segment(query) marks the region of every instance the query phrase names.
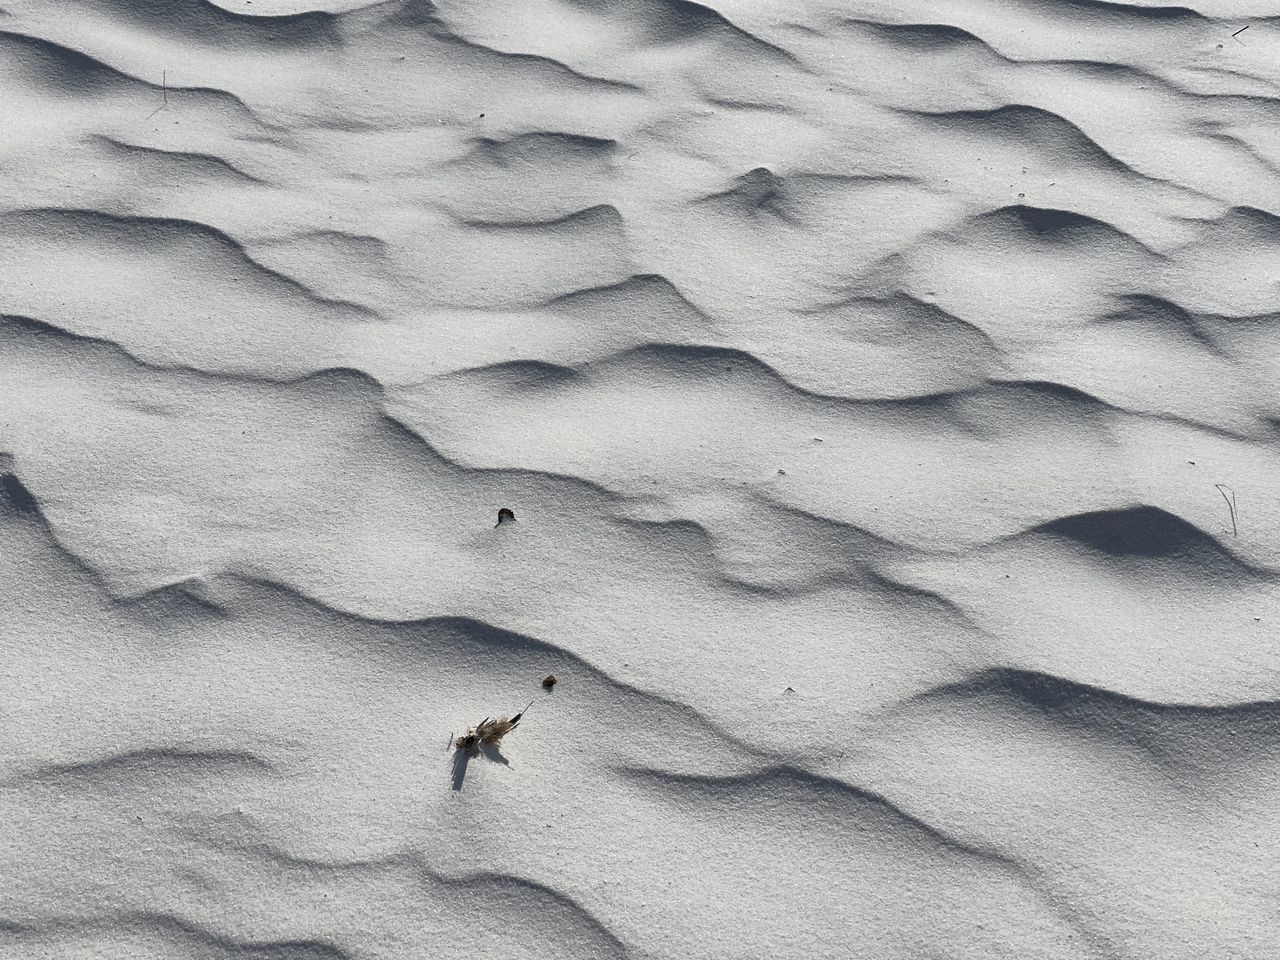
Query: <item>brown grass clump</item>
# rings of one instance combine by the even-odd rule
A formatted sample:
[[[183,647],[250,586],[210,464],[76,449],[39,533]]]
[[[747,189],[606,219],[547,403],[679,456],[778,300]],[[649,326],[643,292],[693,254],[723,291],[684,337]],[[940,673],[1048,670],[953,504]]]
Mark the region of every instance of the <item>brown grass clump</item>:
[[[519,723],[528,707],[511,717],[486,718],[477,725],[467,730],[462,737],[451,738],[451,744],[459,751],[474,751],[479,745],[496,746],[500,744],[503,738],[513,730]]]

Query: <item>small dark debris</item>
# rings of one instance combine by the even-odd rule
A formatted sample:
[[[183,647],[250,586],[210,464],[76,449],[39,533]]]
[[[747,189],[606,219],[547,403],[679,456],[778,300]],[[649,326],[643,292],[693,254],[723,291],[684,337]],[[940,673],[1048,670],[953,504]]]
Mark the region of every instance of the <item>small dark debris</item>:
[[[793,688],[789,687],[787,687],[784,692],[790,694],[794,694],[795,692]]]
[[[552,689],[555,685],[557,681],[555,675],[547,675],[542,682],[542,686],[548,690]]]
[[[478,117],[482,119],[485,118],[486,114],[484,113],[480,113]]]
[[[786,474],[785,470],[781,469],[778,470],[778,475],[782,475],[785,476]]]
[[[1247,25],[1230,35],[1234,38],[1238,36],[1249,28],[1249,25]]]
[[[516,518],[514,512],[509,508],[504,507],[499,509],[498,516],[497,525],[501,525],[508,522],[515,522]]]

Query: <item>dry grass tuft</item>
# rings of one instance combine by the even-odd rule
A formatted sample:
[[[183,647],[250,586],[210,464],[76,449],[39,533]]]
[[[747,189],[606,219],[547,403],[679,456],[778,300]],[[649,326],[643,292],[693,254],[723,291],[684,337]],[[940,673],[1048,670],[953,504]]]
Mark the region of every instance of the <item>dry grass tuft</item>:
[[[524,713],[532,705],[532,701],[525,709],[511,717],[486,718],[477,725],[467,730],[462,737],[451,738],[450,744],[459,751],[474,751],[479,745],[496,746],[518,725]]]

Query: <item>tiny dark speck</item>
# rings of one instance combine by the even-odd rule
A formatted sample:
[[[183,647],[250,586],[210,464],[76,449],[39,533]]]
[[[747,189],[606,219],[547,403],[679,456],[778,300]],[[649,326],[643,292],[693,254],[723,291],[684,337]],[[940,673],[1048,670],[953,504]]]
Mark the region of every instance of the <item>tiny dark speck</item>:
[[[501,525],[508,522],[515,522],[516,518],[514,512],[509,508],[504,507],[499,509],[498,516],[497,525]]]
[[[790,687],[787,687],[784,692],[787,693],[795,693],[794,689]]]
[[[549,690],[554,687],[557,681],[555,675],[547,675],[542,682],[543,687]]]

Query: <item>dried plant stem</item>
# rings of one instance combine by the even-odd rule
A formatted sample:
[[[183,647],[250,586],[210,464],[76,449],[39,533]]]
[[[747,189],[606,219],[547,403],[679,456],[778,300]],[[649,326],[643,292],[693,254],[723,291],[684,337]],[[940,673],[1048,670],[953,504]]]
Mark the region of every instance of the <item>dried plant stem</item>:
[[[1230,487],[1224,484],[1219,483],[1214,485],[1223,497],[1228,506],[1233,528],[1233,535],[1238,538],[1237,512],[1235,491]],[[1228,498],[1228,491],[1230,495]]]

